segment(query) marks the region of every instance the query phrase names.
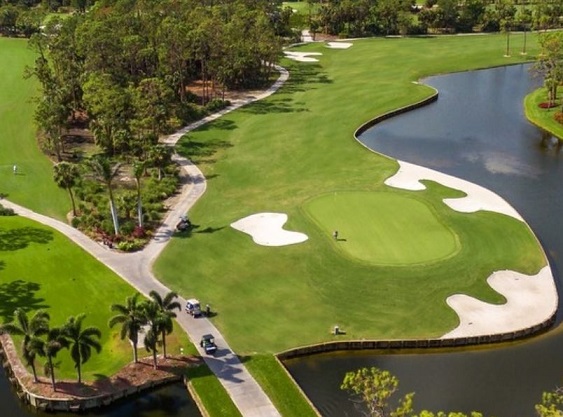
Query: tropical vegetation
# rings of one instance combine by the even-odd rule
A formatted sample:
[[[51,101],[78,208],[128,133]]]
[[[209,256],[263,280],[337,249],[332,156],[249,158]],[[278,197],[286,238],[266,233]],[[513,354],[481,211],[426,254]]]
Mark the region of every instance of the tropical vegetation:
[[[399,382],[397,377],[388,371],[375,367],[366,367],[346,373],[340,388],[348,392],[358,411],[366,417],[482,417],[481,412],[472,412],[468,415],[462,412],[445,412],[441,411],[435,412],[423,410],[418,413],[414,409],[414,393],[408,393],[397,399],[392,397],[398,392]],[[560,387],[552,391],[543,393],[541,402],[535,407],[539,417],[560,417],[563,413],[563,391]]]

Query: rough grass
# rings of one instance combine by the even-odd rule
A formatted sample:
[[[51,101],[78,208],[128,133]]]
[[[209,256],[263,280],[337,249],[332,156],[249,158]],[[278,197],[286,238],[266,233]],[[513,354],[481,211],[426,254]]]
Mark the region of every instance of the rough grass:
[[[385,190],[383,181],[397,170],[395,161],[366,150],[353,139],[353,132],[362,123],[378,115],[429,96],[431,89],[413,82],[427,75],[520,62],[521,57],[504,58],[504,36],[452,36],[436,38],[396,39],[373,39],[358,41],[348,50],[331,50],[318,43],[304,46],[298,50],[323,52],[319,63],[284,62],[291,74],[289,81],[280,92],[265,100],[248,106],[185,136],[177,149],[198,164],[208,179],[208,190],[189,215],[196,226],[191,234],[174,239],[155,265],[156,273],[165,283],[186,296],[196,296],[211,303],[218,314],[213,320],[235,350],[241,353],[274,352],[296,346],[334,339],[329,330],[337,323],[346,333],[345,338],[392,338],[437,337],[454,328],[458,322],[457,315],[444,303],[448,295],[460,292],[491,302],[504,302],[503,298],[484,282],[492,271],[507,268],[535,274],[545,262],[542,251],[526,226],[514,219],[495,213],[459,214],[440,203],[441,198],[460,194],[432,183],[428,190],[410,194],[435,209],[439,219],[458,235],[461,250],[445,261],[422,266],[376,267],[341,256],[327,232],[309,218],[304,209],[305,202],[315,197],[341,191],[368,192]],[[310,239],[302,244],[278,248],[257,246],[245,235],[230,228],[229,223],[261,211],[285,212],[290,216],[286,229],[306,233]],[[529,38],[531,59],[535,47]],[[522,40],[515,34],[513,46]]]
[[[57,187],[52,178],[53,174],[52,164],[39,149],[37,145],[33,115],[35,106],[33,99],[38,96],[38,83],[33,79],[23,79],[24,67],[33,65],[34,54],[27,46],[27,40],[0,37],[0,107],[0,193],[12,200],[33,210],[62,220],[70,210],[70,199],[65,191]],[[12,168],[15,163],[18,167],[18,175],[13,175]]]
[[[103,375],[110,376],[123,366],[132,360],[132,349],[128,340],[121,340],[118,334],[119,328],[109,329],[107,322],[114,313],[110,311],[110,305],[114,303],[124,304],[126,297],[132,295],[135,290],[95,259],[58,232],[27,219],[18,216],[0,217],[0,322],[11,321],[14,310],[19,307],[31,311],[42,308],[47,310],[51,316],[51,326],[61,326],[68,317],[83,313],[87,316],[83,325],[98,327],[102,332],[102,350],[100,354],[93,353],[92,357],[83,367],[84,379],[93,379]],[[57,357],[61,364],[56,374],[57,378],[75,379],[76,374],[73,363],[67,350],[62,350]],[[171,353],[180,353],[179,346],[188,347],[189,342],[184,332],[177,325],[175,331],[167,340],[167,350]],[[141,347],[138,352],[140,356],[150,355]]]

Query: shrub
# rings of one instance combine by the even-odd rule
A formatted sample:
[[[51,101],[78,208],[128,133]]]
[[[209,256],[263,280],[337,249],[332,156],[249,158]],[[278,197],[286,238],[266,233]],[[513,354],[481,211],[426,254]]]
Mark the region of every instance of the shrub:
[[[0,216],[14,216],[16,215],[14,211],[12,209],[8,208],[5,207],[0,204]]]
[[[132,234],[135,229],[136,225],[133,221],[125,221],[120,224],[120,233],[123,235],[127,236]]]
[[[560,112],[555,113],[554,118],[558,123],[563,124],[563,112],[560,111]]]
[[[206,109],[209,113],[213,113],[221,110],[227,107],[231,104],[230,101],[226,100],[217,99],[213,99],[206,105]]]
[[[139,250],[143,248],[146,242],[145,240],[139,239],[135,239],[131,241],[124,241],[117,243],[116,247],[119,250],[127,252],[133,252]]]

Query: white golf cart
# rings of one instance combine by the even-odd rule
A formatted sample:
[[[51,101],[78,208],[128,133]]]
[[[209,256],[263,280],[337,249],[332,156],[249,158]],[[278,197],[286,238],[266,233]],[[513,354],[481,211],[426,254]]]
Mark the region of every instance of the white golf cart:
[[[202,315],[201,307],[200,306],[200,302],[196,299],[188,299],[186,303],[185,309],[187,313],[194,317],[198,317]]]

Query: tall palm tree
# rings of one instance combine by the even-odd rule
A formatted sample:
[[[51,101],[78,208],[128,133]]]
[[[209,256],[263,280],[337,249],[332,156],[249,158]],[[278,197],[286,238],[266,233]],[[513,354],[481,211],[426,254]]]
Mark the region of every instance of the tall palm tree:
[[[108,192],[110,205],[111,214],[113,222],[115,234],[119,234],[119,222],[113,194],[113,181],[118,175],[121,164],[119,163],[112,165],[110,161],[107,157],[98,155],[88,160],[88,164],[95,178],[106,186]]]
[[[126,298],[126,305],[115,304],[111,305],[111,311],[117,312],[118,314],[110,318],[108,325],[111,328],[117,324],[121,324],[120,336],[122,340],[126,337],[130,340],[133,347],[134,363],[138,362],[137,350],[138,340],[138,334],[144,323],[144,318],[142,310],[142,306],[138,299],[141,294],[137,293],[132,296]]]
[[[78,383],[81,383],[81,365],[87,362],[91,355],[93,347],[98,354],[101,350],[101,345],[98,339],[101,339],[101,330],[95,327],[89,327],[82,329],[82,323],[85,318],[85,314],[81,314],[75,317],[69,317],[62,328],[62,332],[69,345],[70,353],[78,373]]]
[[[146,332],[144,342],[146,350],[152,353],[153,359],[153,365],[154,369],[158,369],[157,356],[158,350],[157,350],[159,335],[161,332],[165,321],[163,313],[157,303],[152,300],[148,300],[143,303],[143,314],[145,319],[149,326],[149,328]]]
[[[60,162],[54,166],[54,180],[59,187],[64,188],[68,191],[72,204],[73,216],[76,216],[76,208],[74,196],[72,190],[73,187],[77,185],[79,179],[80,173],[77,165],[72,163],[64,162]]]
[[[181,311],[181,304],[175,300],[178,296],[176,292],[172,291],[168,293],[162,298],[160,294],[153,290],[149,294],[154,303],[158,306],[162,314],[162,325],[161,329],[163,352],[164,359],[167,357],[166,350],[166,335],[169,334],[173,331],[173,321],[172,319],[176,317],[175,309]]]
[[[38,379],[35,366],[35,360],[38,353],[31,344],[31,340],[46,334],[49,330],[49,314],[43,310],[39,310],[29,319],[26,313],[23,309],[19,308],[14,311],[14,321],[0,326],[0,330],[6,332],[11,335],[16,335],[23,336],[22,345],[22,354],[27,366],[31,367],[35,383]]]
[[[133,173],[136,181],[137,203],[137,208],[138,226],[143,228],[143,213],[142,209],[141,188],[141,178],[143,177],[145,170],[145,166],[146,164],[142,161],[136,161],[133,165]]]
[[[56,391],[55,374],[54,370],[55,368],[55,364],[53,360],[61,349],[68,347],[68,343],[64,336],[61,328],[52,328],[48,331],[46,341],[38,337],[34,337],[30,342],[30,348],[36,352],[41,356],[47,358],[47,362],[45,365],[45,374],[51,378],[51,380],[53,391]]]

